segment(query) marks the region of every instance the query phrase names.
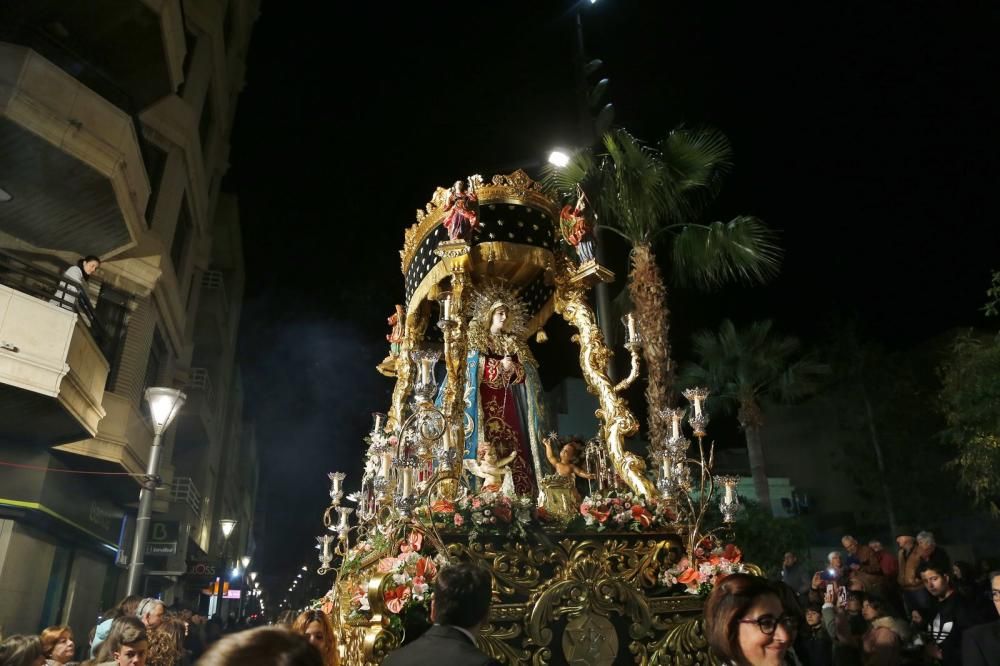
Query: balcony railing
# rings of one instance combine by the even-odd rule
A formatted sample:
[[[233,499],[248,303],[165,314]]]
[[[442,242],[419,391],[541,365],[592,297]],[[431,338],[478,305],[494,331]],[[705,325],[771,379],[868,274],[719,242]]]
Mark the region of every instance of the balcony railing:
[[[113,368],[117,362],[118,350],[127,326],[130,296],[101,284],[96,307],[88,293],[89,286],[34,265],[8,252],[0,250],[0,283],[11,288],[77,313],[81,322],[86,326],[105,358]]]
[[[185,503],[196,516],[200,516],[201,502],[201,496],[191,477],[175,477],[170,487],[170,501],[177,503]]]
[[[213,387],[209,371],[205,368],[195,367],[190,369],[190,379],[188,383],[188,388],[193,391],[201,391],[208,405],[213,409],[215,405],[215,399]]]

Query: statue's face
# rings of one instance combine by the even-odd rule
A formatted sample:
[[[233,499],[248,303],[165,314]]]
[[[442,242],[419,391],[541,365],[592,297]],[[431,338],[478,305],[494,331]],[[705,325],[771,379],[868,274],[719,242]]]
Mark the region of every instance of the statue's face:
[[[571,444],[567,444],[561,449],[560,454],[560,461],[564,463],[571,463],[575,456],[575,447]]]
[[[484,461],[489,464],[494,465],[497,461],[497,456],[494,450],[491,448],[484,453]]]
[[[491,332],[496,333],[503,331],[507,320],[508,312],[506,307],[501,306],[494,311],[492,316],[490,328]]]

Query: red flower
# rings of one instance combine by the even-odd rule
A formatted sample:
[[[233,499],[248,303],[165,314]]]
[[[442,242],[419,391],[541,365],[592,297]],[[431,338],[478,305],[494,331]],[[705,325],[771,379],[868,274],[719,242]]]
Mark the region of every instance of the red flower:
[[[632,518],[640,523],[644,527],[649,528],[652,522],[652,515],[643,507],[639,505],[632,505],[631,510]]]
[[[742,551],[734,544],[727,544],[723,551],[723,557],[731,562],[736,563],[740,562],[742,558]]]
[[[610,514],[610,511],[600,511],[591,506],[590,511],[590,515],[596,519],[600,523],[606,522]]]
[[[695,585],[696,587],[698,580],[698,571],[693,568],[688,568],[677,577],[677,582],[690,586]]]
[[[432,504],[431,507],[432,512],[437,513],[454,513],[455,507],[453,503],[445,499],[439,499]]]
[[[493,507],[493,514],[501,521],[506,523],[510,523],[512,518],[512,514],[510,508],[506,506],[498,504]]]
[[[399,614],[410,595],[410,589],[405,585],[400,585],[393,589],[388,590],[384,596],[386,608],[391,612],[395,614]]]
[[[435,575],[437,571],[435,563],[429,557],[423,557],[416,562],[416,574],[418,577],[431,578]]]

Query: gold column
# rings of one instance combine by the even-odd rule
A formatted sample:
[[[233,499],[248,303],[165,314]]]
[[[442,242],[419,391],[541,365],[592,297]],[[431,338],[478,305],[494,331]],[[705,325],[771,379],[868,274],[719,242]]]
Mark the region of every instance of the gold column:
[[[470,267],[469,246],[461,241],[444,242],[440,243],[435,253],[442,259],[451,277],[450,298],[450,318],[444,328],[444,357],[447,373],[441,410],[446,420],[446,441],[456,452],[456,464],[451,476],[458,479],[464,455],[464,416],[465,406],[464,401],[467,361],[466,322],[462,315],[465,303],[465,292],[469,282],[468,272]],[[457,488],[454,483],[445,483],[440,490],[446,495],[453,495]]]
[[[639,425],[624,399],[619,396],[608,375],[608,368],[612,353],[606,345],[594,314],[587,301],[585,288],[573,284],[571,268],[564,259],[556,268],[556,282],[555,309],[579,331],[572,339],[580,344],[580,365],[590,392],[598,397],[600,408],[594,413],[602,424],[602,431],[613,463],[618,474],[633,492],[651,498],[657,496],[654,484],[645,476],[645,463],[640,457],[625,449],[624,439],[638,431]]]
[[[392,402],[388,415],[386,428],[391,431],[400,426],[406,419],[404,412],[407,399],[412,391],[415,365],[410,356],[411,350],[417,349],[427,327],[428,315],[426,306],[422,304],[408,315],[405,324],[404,339],[401,344],[400,353],[396,360],[396,382],[393,393]]]

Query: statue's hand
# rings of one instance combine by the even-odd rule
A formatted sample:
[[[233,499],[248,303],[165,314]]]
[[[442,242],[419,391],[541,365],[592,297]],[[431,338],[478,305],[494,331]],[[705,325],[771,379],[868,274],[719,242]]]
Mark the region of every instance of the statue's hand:
[[[501,365],[505,371],[513,371],[514,367],[514,363],[512,359],[509,355],[505,355],[501,361]]]

